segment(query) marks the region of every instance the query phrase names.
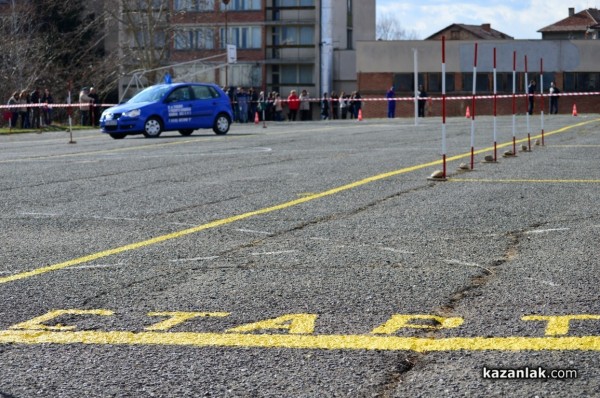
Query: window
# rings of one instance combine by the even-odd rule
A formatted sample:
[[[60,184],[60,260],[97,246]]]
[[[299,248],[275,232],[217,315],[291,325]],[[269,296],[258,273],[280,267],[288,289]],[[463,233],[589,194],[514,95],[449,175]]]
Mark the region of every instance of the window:
[[[314,85],[313,79],[314,65],[281,65],[280,80],[281,84],[288,85]]]
[[[123,6],[126,11],[147,11],[150,7],[154,10],[166,9],[169,5],[163,0],[152,0],[151,3],[147,0],[130,0],[125,2],[124,2]]]
[[[210,28],[198,28],[200,29],[188,30],[179,30],[175,31],[174,40],[174,46],[176,50],[185,50],[208,49],[214,49],[214,31]]]
[[[291,26],[289,27],[277,27],[273,28],[273,44],[276,45],[294,46],[299,45],[314,45],[314,26]]]
[[[490,82],[490,78],[489,74],[485,73],[480,73],[482,74],[477,74],[476,87],[476,92],[491,92],[492,88]],[[462,83],[463,91],[472,93],[473,89],[473,73],[462,73]]]
[[[428,73],[428,89],[433,92],[437,92],[442,93],[442,73]],[[446,93],[451,92],[455,90],[455,79],[454,81],[455,75],[452,73],[446,73]]]
[[[565,72],[564,75],[564,87],[563,91],[579,92],[600,91],[600,73],[594,72]]]
[[[261,10],[261,0],[231,0],[227,6],[221,2],[221,8],[222,12],[224,9],[238,11],[255,10]]]
[[[174,0],[174,4],[173,6],[175,11],[193,12],[210,11],[214,10],[214,0]]]
[[[207,86],[192,86],[192,90],[194,94],[195,99],[204,99],[219,98],[219,95],[213,87]]]
[[[186,87],[181,87],[176,89],[170,94],[169,95],[166,101],[167,102],[169,103],[174,102],[186,101],[191,99],[190,90],[189,92],[189,87],[185,86]]]
[[[136,31],[135,34],[135,39],[133,42],[133,47],[138,48],[148,48],[150,44],[150,38],[148,32],[144,31]],[[154,32],[154,48],[160,48],[165,47],[166,43],[166,37],[165,32]]]
[[[512,72],[508,72],[504,73],[497,73],[497,89],[498,93],[512,93],[513,81],[513,79]],[[519,87],[516,84],[515,87]]]
[[[233,44],[237,46],[238,49],[260,49],[262,41],[261,36],[261,27],[232,27],[228,28],[227,37],[225,35],[226,33],[224,28],[220,28],[221,48],[225,48],[225,40],[229,44]]]
[[[314,7],[315,5],[315,0],[275,0],[275,7]]]
[[[394,87],[396,92],[408,92],[411,96],[414,95],[415,88],[414,85],[414,73],[400,73],[394,75]],[[423,84],[425,80],[425,75],[419,72],[418,77],[419,84]],[[441,79],[441,75],[439,73],[440,77]]]

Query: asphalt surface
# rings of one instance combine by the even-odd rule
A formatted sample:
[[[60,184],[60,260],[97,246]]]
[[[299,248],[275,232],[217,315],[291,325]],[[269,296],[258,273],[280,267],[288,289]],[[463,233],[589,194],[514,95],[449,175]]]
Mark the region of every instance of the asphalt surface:
[[[505,397],[600,397],[600,320],[598,244],[600,240],[600,115],[545,115],[542,146],[540,115],[530,117],[531,150],[506,159],[500,155],[512,148],[512,117],[497,118],[497,163],[483,163],[484,156],[493,154],[492,117],[480,117],[474,123],[476,154],[472,170],[458,170],[460,163],[469,165],[472,120],[461,118],[447,120],[447,181],[429,181],[428,177],[441,167],[441,122],[440,118],[377,120],[234,125],[226,137],[199,130],[189,137],[169,132],[154,140],[136,136],[116,141],[96,131],[75,132],[73,145],[64,132],[0,136],[0,397]],[[490,370],[526,369],[575,370],[577,379],[490,379]],[[527,117],[516,117],[517,150],[527,143]]]

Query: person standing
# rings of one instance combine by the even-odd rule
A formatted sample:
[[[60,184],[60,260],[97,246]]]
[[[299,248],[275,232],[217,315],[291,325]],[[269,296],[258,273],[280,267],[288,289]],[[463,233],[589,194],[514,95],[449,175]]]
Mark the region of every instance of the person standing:
[[[550,114],[557,114],[558,112],[558,95],[561,91],[556,87],[554,82],[551,82],[550,89],[549,88],[550,96]]]
[[[330,98],[331,100],[331,110],[332,110],[331,114],[331,118],[334,120],[339,119],[340,105],[340,98],[335,91],[333,91]]]
[[[237,94],[237,102],[239,110],[239,123],[248,123],[249,109],[249,95],[243,87],[239,87]]]
[[[354,118],[358,119],[360,112],[361,114],[362,107],[362,103],[361,99],[362,99],[361,95],[359,91],[356,91],[353,96],[352,106],[352,110]]]
[[[99,97],[94,87],[91,87],[88,95],[91,99],[90,104],[90,125],[94,127],[96,126],[96,123],[99,119]]]
[[[324,92],[326,93],[323,93],[323,98],[321,102],[321,119],[324,120],[328,120],[330,116],[330,111],[329,113],[330,107],[330,102],[328,98],[328,93]]]
[[[279,93],[275,93],[274,107],[275,113],[274,120],[279,121],[277,122],[283,121],[283,110],[282,101],[281,97]]]
[[[27,105],[29,101],[29,96],[26,90],[21,90],[18,100],[19,105],[23,105],[19,108],[18,108],[21,121],[21,128],[26,129],[30,128],[29,113],[29,109]]]
[[[79,96],[80,112],[81,116],[80,121],[81,125],[84,126],[88,125],[89,120],[90,108],[90,101],[92,100],[89,96],[89,88],[85,87],[80,91]]]
[[[300,101],[298,96],[296,90],[291,90],[287,100],[288,102],[288,120],[291,121],[295,121],[297,116],[298,111],[300,106]]]
[[[42,103],[44,103],[45,104],[42,109],[44,124],[47,126],[51,125],[52,121],[52,113],[51,104],[54,102],[53,97],[49,89],[46,88],[42,96]]]
[[[299,98],[300,102],[300,118],[302,121],[306,121],[310,120],[310,98],[308,93],[307,90],[302,90],[301,94]]]
[[[532,116],[533,113],[535,98],[536,83],[535,80],[531,80],[529,84],[527,89],[528,99],[528,114]]]
[[[424,89],[423,85],[419,85],[418,88],[418,94],[417,92],[418,100],[418,117],[425,117],[425,107],[427,100],[427,94],[425,90]]]
[[[387,90],[386,96],[388,108],[388,118],[394,118],[395,116],[395,112],[396,104],[394,88],[392,85],[388,91]]]
[[[35,88],[30,94],[30,103],[33,104],[31,108],[31,115],[32,113],[31,122],[31,127],[36,129],[40,128],[40,115],[41,117],[40,108],[40,104],[41,98],[39,89]]]
[[[19,113],[18,108],[14,107],[19,103],[19,92],[15,91],[9,99],[7,103],[7,105],[12,106],[9,108],[10,116],[10,128],[15,128],[18,120]]]
[[[341,119],[345,119],[347,118],[348,108],[348,96],[343,90],[340,94],[339,99],[340,99]]]

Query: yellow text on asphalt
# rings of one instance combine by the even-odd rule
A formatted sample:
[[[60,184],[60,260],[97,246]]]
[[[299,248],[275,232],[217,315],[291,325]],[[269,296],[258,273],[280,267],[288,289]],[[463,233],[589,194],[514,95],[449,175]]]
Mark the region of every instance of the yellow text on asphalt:
[[[521,317],[525,321],[543,321],[547,323],[544,337],[517,336],[497,337],[453,337],[431,338],[405,337],[393,335],[403,329],[426,328],[449,329],[458,328],[464,324],[464,319],[460,317],[447,318],[426,314],[393,314],[387,322],[366,335],[315,334],[315,325],[318,315],[298,313],[284,315],[231,328],[221,333],[187,332],[165,332],[173,327],[195,318],[210,317],[226,317],[231,314],[224,312],[148,312],[149,317],[161,316],[169,318],[146,328],[143,332],[123,331],[76,330],[77,325],[63,325],[57,322],[64,318],[72,321],[74,316],[114,316],[115,312],[105,309],[65,309],[51,311],[45,314],[14,325],[7,330],[0,330],[0,344],[49,344],[149,345],[212,347],[227,347],[353,350],[409,350],[418,352],[467,350],[472,351],[574,350],[587,351],[600,351],[600,336],[565,336],[569,331],[570,321],[600,321],[600,315],[581,314],[552,316],[533,315]],[[435,322],[437,325],[421,325],[417,322]],[[54,325],[45,324],[55,321]]]
[[[523,316],[521,319],[525,321],[543,321],[547,322],[545,333],[546,336],[554,336],[567,335],[569,331],[570,321],[574,320],[578,321],[591,320],[600,320],[600,315],[578,314],[580,315],[545,316],[539,315]]]

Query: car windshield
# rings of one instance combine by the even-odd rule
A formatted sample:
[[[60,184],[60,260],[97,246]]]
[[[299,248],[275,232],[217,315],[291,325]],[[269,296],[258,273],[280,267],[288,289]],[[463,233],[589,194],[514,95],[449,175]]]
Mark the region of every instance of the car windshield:
[[[127,103],[136,103],[151,102],[155,102],[161,99],[164,95],[170,88],[169,86],[162,85],[158,86],[153,86],[145,89],[130,99]]]

